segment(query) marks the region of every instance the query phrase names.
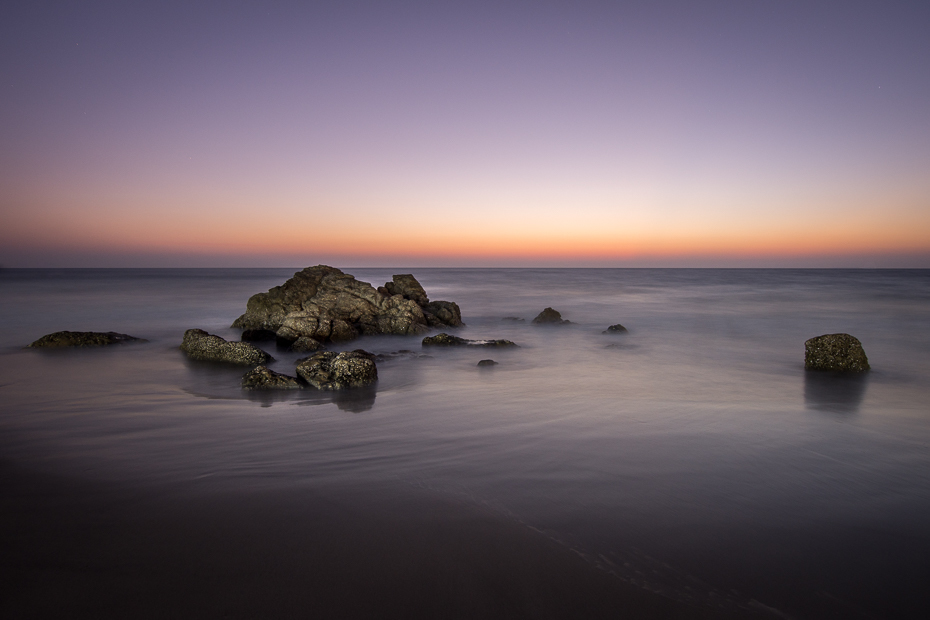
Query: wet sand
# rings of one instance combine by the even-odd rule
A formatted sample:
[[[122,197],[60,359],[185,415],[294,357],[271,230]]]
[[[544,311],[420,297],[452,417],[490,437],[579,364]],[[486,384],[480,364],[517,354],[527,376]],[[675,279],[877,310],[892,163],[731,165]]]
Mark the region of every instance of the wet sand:
[[[0,573],[5,592],[0,601],[0,616],[7,618],[156,618],[179,617],[216,618],[369,618],[373,617],[494,618],[714,618],[757,616],[683,605],[629,585],[530,528],[478,507],[415,489],[347,490],[309,488],[205,493],[194,488],[130,488],[34,473],[6,463],[0,465],[0,528],[3,550]]]

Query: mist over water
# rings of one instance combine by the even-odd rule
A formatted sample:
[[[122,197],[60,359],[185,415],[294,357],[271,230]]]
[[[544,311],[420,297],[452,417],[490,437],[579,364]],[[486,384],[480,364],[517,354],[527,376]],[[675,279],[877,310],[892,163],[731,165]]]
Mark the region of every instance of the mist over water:
[[[913,270],[345,269],[359,279],[379,286],[394,274],[412,271],[432,298],[457,301],[467,325],[454,333],[469,339],[506,338],[520,345],[518,349],[422,348],[418,337],[365,337],[340,347],[382,353],[412,351],[379,363],[376,388],[338,395],[310,392],[253,395],[238,388],[244,369],[191,362],[177,349],[185,329],[196,327],[236,340],[239,331],[229,328],[251,295],[284,282],[294,269],[190,270],[0,270],[0,449],[3,459],[37,469],[136,485],[191,485],[200,489],[256,489],[340,485],[400,485],[471,503],[559,542],[631,583],[683,601],[711,601],[788,617],[864,616],[905,617],[930,602],[918,584],[930,577],[925,557],[930,546],[930,272]],[[874,370],[863,377],[841,377],[803,371],[804,341],[814,335],[847,331],[861,340]],[[20,348],[47,333],[60,330],[118,331],[149,339],[148,343],[89,350],[41,351]],[[272,369],[292,374],[297,356],[260,342],[275,358]],[[530,320],[549,305],[573,324],[537,327]],[[626,335],[601,333],[615,322],[628,327]],[[488,357],[500,363],[488,369],[475,366]]]

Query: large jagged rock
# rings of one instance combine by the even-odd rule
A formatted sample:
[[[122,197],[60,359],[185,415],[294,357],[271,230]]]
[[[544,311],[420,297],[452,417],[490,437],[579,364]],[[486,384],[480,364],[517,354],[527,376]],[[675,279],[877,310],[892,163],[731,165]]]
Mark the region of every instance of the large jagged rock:
[[[250,390],[294,390],[302,387],[296,378],[273,371],[262,365],[259,365],[244,375],[241,384],[243,389]]]
[[[811,370],[821,370],[841,372],[862,372],[871,369],[868,360],[860,341],[851,335],[842,333],[824,335],[809,339],[805,343],[805,368]]]
[[[514,347],[518,346],[514,342],[503,339],[475,340],[471,340],[444,333],[441,333],[434,336],[426,337],[422,342],[422,346],[467,346],[490,347]]]
[[[214,361],[245,365],[255,365],[264,364],[273,359],[270,355],[253,345],[243,342],[230,342],[216,335],[212,335],[201,329],[190,329],[185,332],[180,348],[192,359],[203,361]]]
[[[430,302],[421,286],[411,274],[394,275],[394,280],[377,289],[333,267],[320,265],[299,271],[282,285],[252,296],[248,301],[246,311],[232,325],[245,330],[269,330],[275,332],[280,341],[290,342],[306,336],[322,343],[352,340],[360,335],[394,334],[401,335],[417,335],[425,333],[433,326],[462,326],[460,310],[455,302],[441,301]]]
[[[320,390],[339,390],[370,385],[376,382],[378,378],[374,355],[360,349],[358,350],[338,353],[330,351],[319,352],[309,357],[298,360],[297,369],[297,374],[310,385]]]
[[[27,347],[36,348],[88,347],[102,346],[116,344],[123,344],[131,342],[148,342],[147,340],[115,332],[86,332],[60,331],[45,335],[32,343]]]
[[[542,311],[533,319],[532,323],[537,324],[547,324],[551,325],[566,324],[570,324],[570,321],[562,319],[560,313],[549,306]]]

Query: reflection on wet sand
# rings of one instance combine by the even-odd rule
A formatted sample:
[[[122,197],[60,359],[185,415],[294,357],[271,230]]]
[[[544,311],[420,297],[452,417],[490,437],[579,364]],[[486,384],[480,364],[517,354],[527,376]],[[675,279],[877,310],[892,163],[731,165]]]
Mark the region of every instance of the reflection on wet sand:
[[[853,413],[857,412],[863,400],[868,383],[869,373],[837,373],[818,371],[805,371],[804,396],[806,406],[810,409],[844,413]]]

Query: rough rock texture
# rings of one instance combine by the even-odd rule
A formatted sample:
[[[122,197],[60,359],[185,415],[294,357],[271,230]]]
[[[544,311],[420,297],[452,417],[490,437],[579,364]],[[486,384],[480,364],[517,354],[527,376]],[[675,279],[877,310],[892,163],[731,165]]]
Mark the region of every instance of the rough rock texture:
[[[338,353],[327,351],[317,353],[308,358],[298,360],[297,374],[309,384],[314,387],[321,390],[339,390],[370,385],[376,382],[378,378],[374,355],[362,350],[356,350]]]
[[[422,307],[429,303],[428,296],[423,288],[412,274],[400,274],[392,276],[392,282],[385,283],[384,287],[389,295],[400,295],[405,298],[412,300]]]
[[[253,345],[242,342],[229,342],[218,336],[212,335],[201,329],[190,329],[185,332],[180,348],[192,359],[204,361],[214,361],[245,365],[257,365],[266,363],[274,358]]]
[[[629,331],[623,325],[619,324],[609,326],[603,333],[606,334],[615,334],[626,333]]]
[[[299,389],[302,387],[296,378],[273,371],[262,365],[259,365],[244,375],[241,384],[243,389],[252,390],[288,390]]]
[[[498,362],[495,361],[491,359],[483,359],[485,360],[480,360],[477,364],[477,366],[482,367],[488,367],[498,365]]]
[[[861,372],[869,370],[870,366],[866,355],[859,340],[851,335],[843,333],[822,335],[805,341],[805,368],[812,370],[822,370],[844,372]]]
[[[427,332],[430,326],[458,326],[462,324],[460,311],[456,303],[444,301],[429,302],[425,292],[412,275],[406,274],[394,276],[394,280],[377,289],[333,267],[321,265],[299,271],[282,285],[252,296],[247,302],[247,310],[232,326],[248,330],[273,330],[281,342],[292,342],[301,337],[310,337],[320,342],[352,340],[360,335],[394,334],[403,335],[417,335]]]
[[[570,321],[562,319],[559,312],[548,306],[533,319],[532,323],[537,324],[570,324]]]
[[[293,352],[305,353],[310,352],[314,352],[324,348],[324,345],[318,341],[308,336],[301,336],[290,345],[289,350]]]
[[[517,346],[514,342],[502,339],[490,340],[470,340],[444,333],[441,333],[434,336],[423,338],[422,346],[471,346],[494,347],[512,347]]]
[[[115,332],[82,332],[60,331],[45,335],[32,343],[27,347],[39,348],[82,347],[89,347],[128,343],[129,342],[147,342],[147,340]]]

